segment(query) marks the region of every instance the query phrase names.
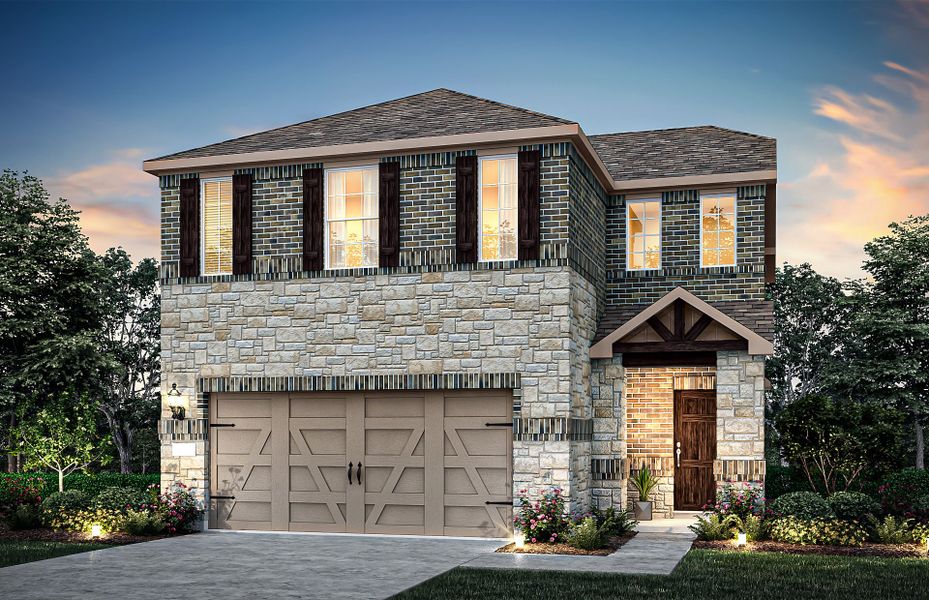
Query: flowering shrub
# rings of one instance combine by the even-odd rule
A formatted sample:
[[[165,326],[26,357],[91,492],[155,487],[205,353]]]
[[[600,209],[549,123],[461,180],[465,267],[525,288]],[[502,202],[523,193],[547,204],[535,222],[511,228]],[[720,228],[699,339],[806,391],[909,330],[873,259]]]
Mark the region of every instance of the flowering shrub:
[[[523,534],[527,542],[538,543],[554,543],[562,540],[570,522],[566,519],[564,499],[559,488],[553,488],[543,494],[540,500],[533,502],[526,496],[526,490],[521,490],[519,499],[520,505],[519,513],[514,517],[514,524]]]
[[[0,478],[0,510],[8,512],[23,504],[38,506],[43,500],[42,492],[44,485],[44,480],[37,476],[14,477]]]
[[[865,529],[858,523],[836,519],[818,518],[810,519],[788,516],[774,519],[770,527],[770,537],[776,541],[804,545],[808,544],[823,545],[860,546],[867,540],[868,535]]]
[[[703,511],[723,516],[735,515],[742,522],[749,516],[765,516],[765,500],[760,487],[750,485],[738,486],[728,485],[723,489],[717,492],[716,500],[704,506]]]
[[[921,469],[909,468],[895,473],[888,478],[887,482],[879,487],[878,491],[883,509],[888,513],[910,517],[916,516],[916,504],[918,499],[923,496],[929,494],[929,472]]]
[[[158,486],[152,485],[149,490],[150,500],[139,508],[156,513],[165,526],[168,533],[172,534],[192,531],[196,526],[203,509],[183,483],[175,483],[171,490],[159,495],[157,491]]]

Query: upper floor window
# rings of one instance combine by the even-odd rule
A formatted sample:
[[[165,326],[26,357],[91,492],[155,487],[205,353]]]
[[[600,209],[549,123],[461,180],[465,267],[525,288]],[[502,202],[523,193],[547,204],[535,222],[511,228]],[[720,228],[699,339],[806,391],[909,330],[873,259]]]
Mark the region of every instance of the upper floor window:
[[[518,258],[517,237],[518,233],[517,156],[482,157],[479,161],[479,169],[480,261],[514,260]]]
[[[659,269],[661,265],[661,199],[656,199],[645,199],[627,201],[627,270]]]
[[[325,235],[326,243],[326,266],[330,269],[370,267],[378,267],[378,167],[331,169],[326,171]]]
[[[701,194],[701,263],[702,267],[732,266],[736,265],[736,199],[734,194],[729,193]]]
[[[204,179],[201,183],[202,210],[201,219],[202,228],[201,243],[201,264],[204,275],[232,274],[233,233],[232,214],[232,178],[219,178],[217,179]]]

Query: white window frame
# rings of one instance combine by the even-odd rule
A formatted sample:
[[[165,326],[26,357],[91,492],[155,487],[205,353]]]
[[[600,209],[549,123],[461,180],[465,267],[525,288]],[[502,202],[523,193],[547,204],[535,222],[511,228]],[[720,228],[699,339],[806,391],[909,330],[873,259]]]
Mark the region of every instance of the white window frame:
[[[212,177],[210,178],[200,179],[199,204],[199,214],[200,222],[199,226],[200,246],[200,271],[202,276],[210,276],[231,275],[233,272],[231,267],[235,257],[231,255],[230,267],[229,271],[206,272],[205,248],[206,244],[205,237],[205,230],[206,226],[205,213],[206,198],[205,189],[206,184],[210,182],[219,182],[228,181],[232,189],[232,177]],[[233,235],[232,246],[229,251],[232,253],[234,249],[234,221],[233,208],[230,211],[230,227],[233,228]]]
[[[517,154],[503,154],[499,155],[478,156],[478,233],[477,237],[478,249],[478,258],[479,262],[504,262],[518,260],[519,252],[519,204],[518,171],[519,166]],[[512,159],[517,161],[517,204],[515,208],[516,220],[515,226],[516,230],[516,243],[517,253],[515,257],[511,258],[507,258],[485,259],[483,255],[483,162],[486,160],[502,160],[504,159]],[[498,196],[498,212],[499,210],[499,194]]]
[[[706,269],[733,267],[737,265],[738,259],[738,197],[736,191],[711,191],[706,193],[700,192],[699,223],[700,233],[699,244],[700,262],[701,268]],[[721,196],[731,196],[733,199],[733,262],[729,264],[721,264],[709,265],[705,264],[703,237],[704,239],[704,200],[708,198],[718,197]]]
[[[626,201],[626,220],[625,224],[626,232],[625,246],[626,266],[626,271],[653,271],[662,269],[663,259],[663,206],[661,196],[655,197],[646,197],[630,199]],[[630,227],[630,207],[632,204],[649,203],[657,203],[658,207],[658,245],[659,261],[657,267],[649,267],[635,268],[631,267],[631,256],[629,249],[631,236]],[[643,266],[645,262],[643,259]]]
[[[380,264],[358,267],[332,267],[330,263],[330,233],[329,228],[330,224],[330,220],[328,216],[329,200],[328,195],[328,174],[331,172],[345,172],[352,171],[373,170],[377,173],[380,165],[376,164],[356,165],[345,167],[323,168],[323,213],[324,229],[323,233],[324,259],[324,270],[337,270],[359,268],[377,268]],[[372,219],[378,223],[378,233],[377,246],[379,251],[381,242],[379,232],[380,220],[379,207],[378,214]],[[379,189],[379,185],[375,185],[374,193],[375,195],[375,205],[380,207]]]

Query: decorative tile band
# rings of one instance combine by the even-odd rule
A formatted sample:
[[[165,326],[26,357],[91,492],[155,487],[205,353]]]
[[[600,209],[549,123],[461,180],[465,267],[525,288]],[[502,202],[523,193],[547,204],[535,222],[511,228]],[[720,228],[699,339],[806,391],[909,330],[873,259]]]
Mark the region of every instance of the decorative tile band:
[[[181,173],[177,174],[165,175],[159,176],[159,185],[161,189],[178,188],[180,187],[180,182],[182,179],[193,178],[199,178],[199,173]]]
[[[742,264],[735,267],[731,266],[723,267],[666,267],[661,269],[637,271],[629,271],[622,269],[607,270],[607,280],[612,281],[632,279],[663,277],[690,277],[711,274],[733,274],[737,273],[748,274],[761,274],[765,271],[763,264]]]
[[[611,480],[622,480],[626,475],[625,458],[591,458],[591,467],[592,479],[596,481]]]
[[[700,191],[692,189],[690,190],[682,190],[666,191],[662,192],[662,203],[686,203],[698,201],[700,197]]]
[[[764,482],[766,471],[766,464],[764,460],[742,459],[718,459],[714,461],[714,475],[717,481],[729,483],[734,482]]]
[[[172,419],[162,419],[158,421],[158,432],[159,438],[162,442],[177,441],[201,441],[207,439],[209,430],[208,419],[204,418],[193,418],[180,420]]]
[[[415,155],[393,156],[383,157],[378,161],[382,163],[389,162],[399,162],[401,169],[439,168],[443,167],[454,166],[458,156],[469,156],[477,153],[473,150],[463,150],[461,151],[456,151],[416,154]]]
[[[520,373],[439,373],[437,374],[385,374],[330,376],[273,377],[242,377],[198,378],[197,383],[197,393],[248,392],[350,391],[401,390],[427,390],[508,389],[516,389],[520,387]]]
[[[534,442],[547,441],[591,441],[593,434],[593,420],[563,417],[555,417],[533,418],[514,418],[514,441],[530,441]]]
[[[703,375],[673,375],[673,390],[713,390],[716,386],[716,374],[705,374]]]
[[[252,174],[255,180],[297,179],[302,178],[304,169],[317,168],[322,168],[323,164],[318,162],[289,165],[269,166],[259,167],[241,168],[234,171],[237,174]]]
[[[522,145],[517,148],[521,151],[533,150],[537,149],[539,150],[542,158],[560,157],[569,156],[573,148],[572,144],[568,142],[563,142],[559,143]]]
[[[737,187],[737,200],[747,200],[765,198],[766,194],[766,184],[755,184],[757,185],[741,186]]]
[[[674,461],[673,457],[667,456],[634,456],[627,458],[625,468],[627,478],[644,468],[648,468],[655,476],[672,476],[674,471]]]
[[[302,271],[302,257],[296,255],[281,257],[264,257],[253,259],[253,273],[241,275],[224,275],[191,277],[183,278],[179,277],[179,261],[164,261],[160,267],[160,280],[163,285],[174,284],[274,280],[309,279],[347,276],[351,277],[381,275],[401,275],[445,271],[504,270],[523,268],[562,267],[570,265],[566,243],[542,244],[540,250],[542,256],[539,260],[486,262],[476,263],[430,263],[428,253],[417,253],[401,254],[401,259],[408,262],[398,267],[380,267],[307,271]],[[453,249],[449,254],[454,255]]]

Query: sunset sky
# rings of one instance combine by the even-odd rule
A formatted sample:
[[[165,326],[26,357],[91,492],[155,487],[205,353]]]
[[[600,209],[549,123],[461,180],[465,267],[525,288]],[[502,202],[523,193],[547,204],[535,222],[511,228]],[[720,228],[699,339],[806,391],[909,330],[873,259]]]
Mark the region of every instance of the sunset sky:
[[[4,29],[0,41],[0,166],[41,176],[54,195],[65,197],[82,212],[82,225],[96,250],[122,244],[135,258],[158,255],[158,196],[157,179],[140,171],[143,159],[438,87],[447,87],[578,121],[588,134],[710,124],[777,137],[779,160],[778,259],[793,262],[809,261],[823,274],[860,277],[861,246],[895,220],[929,212],[929,0],[915,2],[643,3],[353,3],[55,3],[2,4]]]

